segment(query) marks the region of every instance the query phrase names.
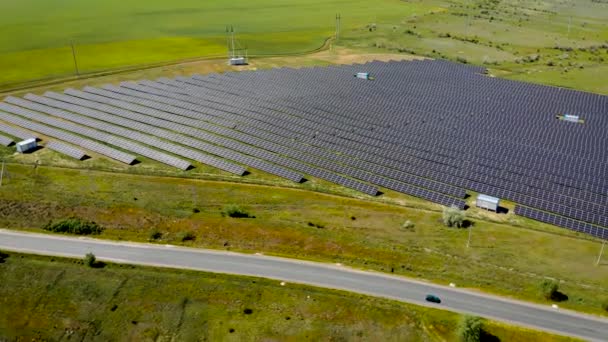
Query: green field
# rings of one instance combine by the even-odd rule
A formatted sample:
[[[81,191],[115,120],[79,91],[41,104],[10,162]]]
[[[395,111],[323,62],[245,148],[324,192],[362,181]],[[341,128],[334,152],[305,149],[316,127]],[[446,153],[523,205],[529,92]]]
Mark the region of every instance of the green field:
[[[100,268],[89,268],[76,260],[0,253],[0,340],[25,340],[176,341],[265,341],[272,340],[295,341],[437,341],[456,340],[455,332],[459,315],[439,310],[409,305],[389,300],[306,286],[290,284],[281,287],[277,281],[256,278],[110,264]],[[485,338],[494,341],[572,341],[567,338],[514,327],[490,321],[484,323]]]
[[[181,240],[182,233],[191,232],[196,239],[184,243],[188,246],[270,254],[336,263],[434,281],[441,284],[455,283],[459,286],[478,289],[517,298],[551,304],[540,297],[537,287],[546,276],[561,280],[560,288],[569,298],[559,306],[601,314],[608,314],[601,309],[601,303],[608,299],[608,266],[606,259],[598,266],[594,265],[601,245],[597,242],[572,232],[518,217],[512,214],[498,215],[471,208],[467,212],[474,222],[471,248],[466,248],[468,230],[444,228],[441,222],[440,206],[411,197],[388,192],[378,198],[362,197],[322,182],[312,180],[294,188],[184,178],[180,171],[173,171],[174,177],[165,177],[46,167],[42,166],[35,171],[28,165],[7,164],[8,173],[0,190],[0,227],[41,231],[41,227],[49,221],[75,216],[98,222],[107,228],[99,237],[121,240],[149,241],[153,230],[161,233],[158,243],[184,244]],[[225,217],[221,214],[227,205],[240,205],[256,218],[240,219]],[[271,177],[253,173],[239,180],[271,184]],[[222,180],[221,174],[208,174],[190,174],[190,176]],[[416,224],[412,229],[401,228],[406,219]],[[156,174],[162,174],[163,167],[159,165]],[[151,170],[140,170],[136,172],[152,174]],[[136,167],[153,164],[146,161]],[[317,191],[340,195],[324,194]]]
[[[0,87],[7,89],[27,81],[71,75],[75,73],[69,40],[75,41],[80,72],[84,73],[194,58],[226,55],[225,25],[232,25],[237,29],[239,41],[254,55],[265,55],[299,53],[318,49],[335,31],[334,15],[340,12],[342,19],[341,39],[335,45],[352,48],[356,51],[379,51],[413,53],[439,58],[458,59],[489,66],[495,74],[520,80],[537,82],[608,94],[608,85],[595,75],[608,75],[608,4],[600,1],[524,0],[430,0],[426,1],[374,0],[282,1],[276,0],[250,1],[236,0],[228,3],[216,0],[136,1],[67,0],[51,2],[40,0],[25,0],[6,3],[0,13]]]
[[[248,1],[240,0],[229,2],[216,0],[138,1],[95,1],[67,0],[50,2],[43,0],[24,0],[4,4],[0,16],[0,84],[70,74],[74,72],[70,43],[71,38],[76,43],[79,68],[83,72],[203,56],[223,56],[227,55],[225,25],[233,25],[238,33],[238,38],[251,54],[278,54],[310,51],[320,47],[327,38],[333,34],[335,13],[340,12],[346,19],[344,26],[349,27],[361,26],[377,16],[396,18],[427,10],[431,7],[421,4],[403,4],[396,0],[353,1],[335,0],[324,1],[292,0],[288,2],[277,0]]]

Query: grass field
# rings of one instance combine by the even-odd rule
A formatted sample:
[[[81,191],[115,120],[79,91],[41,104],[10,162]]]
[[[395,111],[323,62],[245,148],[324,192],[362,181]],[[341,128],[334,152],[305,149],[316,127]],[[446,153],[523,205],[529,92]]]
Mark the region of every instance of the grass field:
[[[89,268],[76,260],[12,254],[2,254],[0,269],[0,340],[53,340],[158,341],[162,340],[257,341],[277,340],[292,341],[365,341],[447,341],[456,340],[455,332],[459,315],[439,310],[420,307],[383,299],[293,284],[282,286],[276,281],[257,278],[108,264],[101,268]],[[571,341],[571,339],[514,327],[490,321],[484,323],[485,337],[495,341]]]
[[[512,214],[497,215],[470,208],[469,213],[474,222],[471,248],[466,248],[467,231],[444,228],[440,222],[440,207],[414,198],[387,193],[378,199],[348,197],[353,195],[316,182],[293,189],[282,187],[170,177],[148,176],[42,167],[35,171],[29,166],[8,164],[9,175],[0,189],[0,227],[37,230],[50,220],[76,216],[95,221],[108,228],[100,237],[123,240],[148,241],[153,230],[163,234],[156,242],[182,244],[181,234],[191,231],[195,239],[184,244],[192,246],[271,254],[331,262],[430,280],[443,284],[453,282],[462,287],[477,288],[499,294],[550,304],[539,297],[538,285],[546,276],[561,280],[560,288],[570,298],[559,306],[602,314],[600,305],[608,296],[608,263],[604,260],[599,267],[594,265],[601,244],[581,237],[572,232],[517,217]],[[222,211],[231,204],[239,205],[256,218],[236,219],[222,216]],[[406,219],[415,223],[413,230],[400,227]],[[308,190],[322,191],[342,195],[336,196]]]
[[[592,75],[608,75],[608,3],[595,1],[523,0],[516,1],[482,0],[471,1],[457,0],[424,2],[436,4],[437,8],[429,13],[421,13],[403,18],[399,21],[380,21],[373,27],[366,25],[345,35],[341,44],[352,48],[410,52],[438,58],[456,59],[489,67],[496,75],[519,80],[573,88],[594,92],[608,94],[608,85]]]
[[[430,7],[423,4],[402,4],[397,0],[351,1],[336,0],[322,1],[296,0],[292,1],[266,0],[251,2],[240,0],[229,2],[215,0],[207,1],[181,0],[169,2],[157,0],[149,1],[90,1],[68,0],[50,3],[43,0],[27,0],[6,4],[0,14],[1,30],[0,39],[0,70],[4,71],[0,76],[0,84],[68,74],[75,72],[70,47],[70,38],[76,43],[79,68],[83,72],[126,66],[202,56],[223,56],[227,55],[225,25],[233,25],[237,31],[239,40],[248,47],[250,54],[274,54],[310,51],[320,47],[325,39],[333,34],[335,13],[339,12],[348,19],[345,23],[346,27],[358,26],[368,22],[380,11],[381,16],[397,17],[423,11]],[[370,12],[370,6],[376,9]]]
[[[608,94],[608,85],[592,75],[608,74],[608,3],[589,0],[572,1],[550,0],[432,0],[426,1],[372,0],[289,1],[269,0],[250,2],[238,0],[232,2],[181,0],[170,2],[158,1],[84,1],[68,0],[51,3],[41,0],[27,0],[6,4],[0,15],[2,32],[0,39],[0,89],[13,87],[25,81],[75,74],[69,40],[75,40],[79,67],[83,73],[205,56],[225,56],[225,26],[232,24],[237,28],[239,39],[252,55],[266,55],[305,52],[319,48],[327,38],[334,34],[334,18],[336,13],[341,13],[341,39],[333,44],[350,48],[357,53],[371,51],[415,53],[439,58],[460,59],[490,67],[495,74],[520,80],[536,82]]]

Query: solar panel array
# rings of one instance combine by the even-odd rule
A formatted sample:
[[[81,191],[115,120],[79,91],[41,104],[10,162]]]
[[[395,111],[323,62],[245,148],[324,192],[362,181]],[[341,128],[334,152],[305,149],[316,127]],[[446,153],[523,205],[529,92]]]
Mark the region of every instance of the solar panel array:
[[[515,201],[521,214],[598,236],[593,229],[608,227],[608,129],[608,97],[604,96],[487,77],[479,67],[465,66],[444,61],[413,61],[409,62],[373,62],[359,65],[228,73],[124,83],[80,90],[68,89],[63,94],[48,92],[41,96],[28,94],[24,99],[8,98],[0,109],[51,126],[145,156],[182,168],[188,160],[195,160],[237,174],[243,174],[248,166],[297,182],[307,175],[345,186],[366,194],[375,195],[383,188],[419,197],[444,205],[455,205],[464,209],[467,190]],[[555,119],[558,114],[579,115],[584,125]],[[357,72],[371,72],[375,81],[353,78]]]
[[[75,144],[89,150],[127,164],[135,163],[136,157],[131,155],[86,138],[57,129],[9,114],[0,111],[0,120],[11,123],[18,126],[58,139]]]
[[[51,141],[46,144],[46,148],[52,150],[79,160],[85,159],[86,154],[85,152],[68,144],[63,143],[58,141]]]

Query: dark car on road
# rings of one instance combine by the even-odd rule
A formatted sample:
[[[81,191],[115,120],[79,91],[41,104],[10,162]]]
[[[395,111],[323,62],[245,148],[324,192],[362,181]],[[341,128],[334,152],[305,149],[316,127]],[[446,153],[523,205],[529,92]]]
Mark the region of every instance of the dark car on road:
[[[436,295],[428,294],[425,299],[427,300],[425,301],[436,303],[441,303],[441,299],[437,296]]]

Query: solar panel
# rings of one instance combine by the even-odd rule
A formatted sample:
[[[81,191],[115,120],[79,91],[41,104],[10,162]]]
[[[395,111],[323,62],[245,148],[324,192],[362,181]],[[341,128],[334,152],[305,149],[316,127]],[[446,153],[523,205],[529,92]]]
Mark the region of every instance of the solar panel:
[[[83,151],[70,145],[57,141],[51,141],[46,144],[46,148],[63,154],[69,156],[78,160],[82,160],[87,154]]]
[[[0,124],[0,131],[23,140],[27,140],[32,138],[37,139],[39,138],[34,134],[14,127],[1,123]]]
[[[0,136],[0,145],[4,146],[8,146],[12,144],[14,142],[11,138],[1,135]]]

